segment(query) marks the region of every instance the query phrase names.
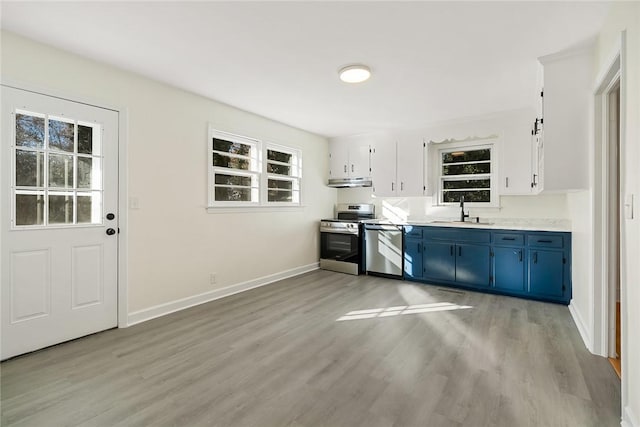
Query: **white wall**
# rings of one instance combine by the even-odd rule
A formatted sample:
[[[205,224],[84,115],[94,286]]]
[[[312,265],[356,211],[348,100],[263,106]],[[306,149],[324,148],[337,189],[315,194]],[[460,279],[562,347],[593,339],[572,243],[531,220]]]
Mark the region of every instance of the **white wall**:
[[[166,303],[318,262],[319,254],[318,219],[332,215],[336,191],[326,187],[328,150],[326,139],[161,83],[28,40],[11,33],[3,32],[1,41],[2,81],[18,82],[68,96],[126,108],[128,113],[128,195],[139,199],[139,210],[129,210],[128,281],[129,313]],[[211,122],[219,129],[303,149],[303,203],[307,206],[297,210],[219,214],[207,214],[207,122]],[[211,271],[218,274],[217,284],[211,285],[208,278]]]
[[[623,72],[626,77],[626,90],[622,95],[626,100],[623,106],[623,118],[626,123],[622,130],[621,161],[621,192],[625,195],[633,194],[636,200],[635,219],[625,219],[621,225],[622,241],[621,255],[623,291],[623,303],[627,305],[626,315],[622,320],[622,390],[623,418],[627,426],[640,426],[640,327],[640,311],[638,307],[640,300],[640,226],[637,206],[640,187],[640,151],[638,145],[640,141],[640,2],[614,2],[597,41],[596,60],[596,76],[609,66],[608,62],[615,50],[622,30],[626,30],[626,49],[623,53],[627,62],[623,66]]]

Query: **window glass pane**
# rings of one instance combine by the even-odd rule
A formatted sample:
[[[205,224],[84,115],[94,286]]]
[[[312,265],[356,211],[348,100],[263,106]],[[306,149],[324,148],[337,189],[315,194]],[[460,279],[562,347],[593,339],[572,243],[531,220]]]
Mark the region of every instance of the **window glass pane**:
[[[468,162],[490,160],[491,158],[491,150],[487,148],[488,149],[472,150],[463,150],[445,153],[442,154],[443,163],[453,163]]]
[[[292,190],[292,185],[293,185],[292,181],[269,179],[268,182],[268,187],[271,189],[281,189]]]
[[[77,175],[78,183],[78,188],[91,188],[91,184],[92,158],[84,158],[78,157],[78,177]]]
[[[73,188],[73,156],[69,155],[49,154],[49,187],[66,188]]]
[[[270,173],[282,175],[290,175],[290,171],[292,167],[283,165],[271,163],[267,163],[267,172]]]
[[[471,164],[455,164],[443,165],[443,175],[454,175],[477,174],[487,174],[491,172],[491,163],[473,163]]]
[[[39,117],[23,114],[16,114],[16,145],[19,146],[34,148],[44,148],[45,130],[45,120],[43,117]]]
[[[464,196],[466,202],[490,202],[490,190],[468,191],[448,191],[444,190],[443,193],[443,202],[460,202],[460,196]]]
[[[77,223],[82,224],[100,223],[101,213],[100,192],[94,192],[92,193],[79,193],[77,196]]]
[[[73,195],[54,195],[50,194],[48,199],[49,205],[49,224],[69,224],[73,223]]]
[[[234,169],[249,170],[250,168],[250,161],[246,159],[231,157],[223,155],[217,153],[213,153],[213,164],[214,166],[230,168]]]
[[[290,164],[291,162],[292,154],[271,150],[267,150],[267,159]]]
[[[20,226],[29,225],[43,225],[44,199],[42,195],[34,195],[16,194],[15,204],[16,214],[16,225]]]
[[[446,191],[446,189],[454,189],[477,188],[490,188],[490,179],[483,179],[481,180],[457,180],[453,181],[447,180],[443,182],[443,187]]]
[[[293,191],[280,190],[270,189],[268,191],[268,202],[293,202]]]
[[[75,124],[51,119],[49,121],[49,148],[72,152],[74,151],[74,125]]]
[[[215,201],[251,201],[251,188],[225,187],[215,187]]]
[[[249,187],[251,186],[251,177],[223,174],[215,174],[215,184],[230,185],[244,186]]]
[[[44,157],[42,152],[16,150],[16,186],[44,187]]]
[[[249,156],[251,151],[251,145],[228,141],[216,138],[213,138],[213,150],[246,156]]]
[[[89,126],[78,125],[78,153],[83,154],[92,154],[93,142],[93,128]]]

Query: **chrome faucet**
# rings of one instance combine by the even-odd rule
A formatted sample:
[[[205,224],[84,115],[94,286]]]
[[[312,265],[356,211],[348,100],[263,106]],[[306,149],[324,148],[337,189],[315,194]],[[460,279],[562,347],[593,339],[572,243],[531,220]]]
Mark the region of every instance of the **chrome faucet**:
[[[469,213],[466,213],[465,215],[464,208],[464,196],[461,195],[460,198],[460,205],[461,211],[460,218],[460,222],[465,222],[465,218],[469,218]]]

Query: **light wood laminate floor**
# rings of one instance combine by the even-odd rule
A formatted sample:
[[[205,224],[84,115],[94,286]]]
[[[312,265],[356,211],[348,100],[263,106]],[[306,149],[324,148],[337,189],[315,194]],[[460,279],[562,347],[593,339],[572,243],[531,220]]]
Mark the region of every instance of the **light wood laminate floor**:
[[[588,353],[565,306],[470,292],[452,292],[443,288],[381,278],[316,271],[124,329],[107,331],[4,362],[1,366],[2,426],[407,426],[620,426],[620,382],[607,360]],[[350,314],[346,320],[336,321],[355,310],[389,309]]]

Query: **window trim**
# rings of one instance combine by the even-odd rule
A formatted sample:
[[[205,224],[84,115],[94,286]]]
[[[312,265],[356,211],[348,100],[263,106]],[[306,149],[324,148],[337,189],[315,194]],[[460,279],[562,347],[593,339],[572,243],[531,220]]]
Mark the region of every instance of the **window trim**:
[[[497,184],[498,178],[498,159],[497,140],[493,140],[492,142],[488,143],[484,141],[475,143],[453,143],[445,144],[441,147],[438,147],[437,174],[437,204],[443,206],[455,206],[459,204],[458,202],[443,202],[443,196],[445,176],[442,173],[443,163],[442,158],[443,154],[456,151],[489,149],[491,158],[489,161],[491,166],[489,174],[477,174],[476,177],[490,178],[490,187],[488,187],[490,194],[490,202],[469,202],[465,201],[465,205],[471,207],[499,207],[499,201]],[[466,177],[470,175],[451,175],[447,178],[460,177]]]
[[[303,207],[302,162],[302,149],[296,148],[219,130],[215,128],[210,123],[209,128],[207,145],[208,149],[207,162],[208,177],[207,196],[207,211],[212,213],[255,211],[289,210]],[[217,167],[213,165],[213,138],[222,139],[243,144],[251,145],[256,151],[256,170],[236,170],[231,168]],[[216,173],[244,176],[254,176],[258,183],[257,190],[258,194],[255,200],[246,202],[238,201],[215,201],[215,177]],[[295,166],[295,175],[285,175],[271,174],[267,172],[267,166],[269,162],[267,156],[267,150],[278,151],[293,155],[297,162]],[[268,179],[280,179],[294,182],[293,188],[298,194],[298,200],[293,202],[268,202]],[[231,157],[238,157],[245,158],[246,156],[230,154]],[[274,161],[274,163],[282,164],[280,162]]]

